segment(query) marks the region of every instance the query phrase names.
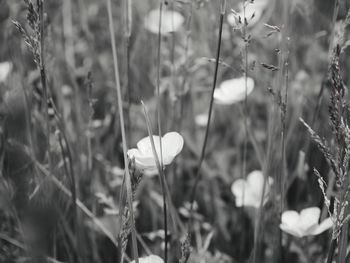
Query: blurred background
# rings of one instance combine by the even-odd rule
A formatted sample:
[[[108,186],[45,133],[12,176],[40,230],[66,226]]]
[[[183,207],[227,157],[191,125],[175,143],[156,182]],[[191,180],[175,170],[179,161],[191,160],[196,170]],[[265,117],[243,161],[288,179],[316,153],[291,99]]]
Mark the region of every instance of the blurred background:
[[[44,1],[44,42],[40,44],[37,37],[40,30],[35,25],[37,10],[31,11],[29,1],[0,0],[0,114],[1,154],[0,215],[0,262],[77,262],[118,262],[120,253],[114,244],[123,228],[119,215],[123,184],[124,164],[106,1],[88,0]],[[325,259],[330,240],[330,234],[299,238],[279,232],[280,202],[284,209],[299,210],[317,205],[322,211],[322,218],[326,218],[323,196],[313,171],[314,166],[327,182],[330,168],[298,118],[303,118],[321,137],[331,141],[332,136],[328,116],[329,90],[327,84],[329,63],[336,43],[344,47],[340,62],[344,81],[347,85],[350,63],[347,46],[348,27],[346,17],[350,4],[348,0],[340,1],[335,13],[335,0],[265,0],[245,1],[246,24],[243,17],[242,0],[228,0],[223,23],[220,62],[217,79],[218,89],[224,81],[243,77],[245,70],[254,81],[254,88],[246,99],[224,105],[214,102],[206,153],[196,197],[192,241],[193,250],[188,262],[250,262],[253,255],[255,223],[258,217],[261,231],[258,253],[259,262],[320,262]],[[171,18],[163,16],[163,24],[172,23],[158,36],[159,17],[150,15],[152,10],[160,10],[160,1],[152,0],[112,1],[127,143],[129,148],[135,148],[138,141],[149,135],[140,100],[146,103],[154,133],[157,134],[157,82],[159,69],[161,126],[163,133],[176,130],[184,138],[184,147],[174,162],[164,170],[173,206],[169,222],[169,262],[178,262],[181,257],[181,242],[185,239],[190,212],[190,199],[204,137],[213,79],[220,22],[220,0],[170,0],[163,3],[163,10],[174,11]],[[134,200],[139,255],[164,255],[164,240],[161,187],[157,174],[145,172],[137,187]],[[230,186],[256,169],[275,180],[268,199],[262,208],[240,206]],[[47,137],[44,94],[36,56],[40,45],[44,45],[48,97],[52,99],[49,110],[51,136]],[[283,197],[277,192],[282,173],[285,187]],[[30,46],[16,24],[33,37]],[[72,191],[81,202],[77,207],[70,202]],[[45,154],[48,140],[50,144],[50,165]],[[125,261],[132,257],[131,248],[127,245]],[[42,164],[41,171],[33,162]],[[51,171],[55,180],[46,171]]]

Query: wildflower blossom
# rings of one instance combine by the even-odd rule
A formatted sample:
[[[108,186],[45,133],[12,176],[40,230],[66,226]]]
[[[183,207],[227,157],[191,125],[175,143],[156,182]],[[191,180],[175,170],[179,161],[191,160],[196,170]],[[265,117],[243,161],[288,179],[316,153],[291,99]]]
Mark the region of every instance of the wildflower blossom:
[[[3,82],[5,82],[8,76],[11,71],[13,66],[11,62],[0,62],[0,83]]]
[[[161,24],[161,28],[160,32],[163,36],[169,33],[178,31],[184,22],[184,17],[179,13],[175,11],[165,10],[163,10],[162,13]],[[159,9],[155,9],[151,11],[150,11],[148,15],[146,17],[144,23],[146,29],[152,33],[157,34],[159,33],[160,10]]]
[[[202,127],[206,127],[207,125],[208,118],[208,114],[206,113],[201,113],[203,114],[198,114],[195,118],[195,122],[197,126]],[[212,116],[213,118],[213,115]]]
[[[214,94],[214,102],[218,104],[224,105],[228,105],[236,103],[244,100],[247,92],[247,96],[248,95],[253,91],[254,87],[254,81],[253,79],[248,77],[247,80],[247,84],[244,77],[240,78],[232,79],[224,81],[220,84],[219,88],[215,89]]]
[[[247,180],[241,179],[236,180],[232,185],[231,190],[234,195],[236,199],[236,207],[248,206],[258,208],[260,207],[263,192],[264,182],[264,177],[261,171],[256,170],[247,175]],[[267,202],[270,188],[273,183],[273,178],[269,177],[266,183],[263,205]]]
[[[158,256],[154,255],[149,255],[151,256],[143,257],[139,258],[139,263],[164,263],[163,259]],[[135,260],[134,260],[130,263],[135,263]]]
[[[137,143],[137,149],[135,148],[128,150],[128,156],[135,159],[136,168],[147,172],[157,171],[156,161],[153,153],[151,141],[149,137],[145,137]],[[179,133],[175,132],[169,132],[163,136],[161,140],[162,144],[162,149],[163,165],[169,165],[174,159],[181,151],[183,147],[184,141],[182,137]],[[153,136],[153,139],[157,155],[160,161],[161,156],[160,151],[160,143],[159,136]]]
[[[300,238],[306,236],[311,236],[320,234],[332,227],[333,223],[331,218],[326,218],[323,222],[319,224],[320,213],[320,209],[317,207],[310,207],[303,210],[299,213],[293,210],[290,210],[283,212],[281,220],[280,228],[285,232],[292,235]]]
[[[260,20],[270,1],[271,0],[257,0],[253,2],[255,3],[251,3],[248,1],[243,4],[240,4],[237,12],[234,11],[227,16],[227,20],[229,24],[235,28],[239,26],[239,22],[240,20],[242,25],[244,22],[244,16],[246,19],[248,24],[247,25],[248,27],[252,27],[257,24]],[[244,4],[245,6],[245,11],[244,8]]]

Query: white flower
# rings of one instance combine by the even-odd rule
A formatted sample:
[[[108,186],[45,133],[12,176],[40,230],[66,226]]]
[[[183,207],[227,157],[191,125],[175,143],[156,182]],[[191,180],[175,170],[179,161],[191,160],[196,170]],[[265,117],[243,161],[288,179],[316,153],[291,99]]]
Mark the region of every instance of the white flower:
[[[165,35],[166,34],[173,32],[178,31],[184,22],[184,17],[179,13],[175,11],[165,10],[162,11],[161,26],[161,34]],[[159,9],[155,9],[151,11],[150,11],[148,15],[146,17],[144,21],[145,28],[152,33],[157,34],[158,34],[159,30],[159,17],[160,11]]]
[[[137,143],[137,149],[135,148],[128,150],[128,156],[135,159],[136,168],[142,170],[149,172],[155,171],[157,170],[156,161],[153,153],[151,141],[149,137],[145,137]],[[162,142],[162,149],[163,165],[169,165],[174,159],[181,151],[183,147],[184,141],[182,137],[179,133],[175,132],[169,132],[164,135],[161,140]],[[158,154],[159,162],[161,157],[160,152],[160,143],[159,136],[153,136],[153,139],[157,155]]]
[[[234,195],[236,199],[236,207],[249,206],[259,208],[261,203],[264,181],[264,177],[261,171],[256,170],[247,175],[247,180],[241,179],[236,180],[231,186],[231,190]],[[273,183],[273,178],[269,177],[266,183],[265,191],[264,196],[264,205],[267,201],[270,188]]]
[[[198,114],[195,118],[195,123],[200,127],[206,127],[207,125],[208,117],[208,113],[201,113],[203,114]],[[213,117],[213,113],[212,116],[210,117]]]
[[[139,258],[139,263],[164,263],[163,259],[158,256],[154,255],[149,255],[151,256],[143,257]],[[134,260],[132,261],[131,262],[131,263],[135,263],[135,260]]]
[[[271,0],[255,0],[254,3],[250,3],[249,1],[245,2],[245,13],[242,2],[239,6],[239,8],[238,12],[234,12],[230,13],[227,17],[228,22],[231,26],[235,27],[239,26],[238,21],[240,16],[241,20],[242,26],[244,22],[244,16],[248,22],[248,27],[253,27],[261,18],[270,1]]]
[[[246,90],[245,79],[243,76],[242,78],[232,79],[224,81],[220,84],[219,88],[215,89],[214,94],[214,102],[218,104],[224,105],[228,105],[236,103],[244,100],[246,95]],[[247,80],[247,95],[248,95],[253,91],[254,87],[254,81],[253,79],[248,77]]]
[[[8,76],[11,71],[13,66],[11,62],[0,62],[0,83],[3,82],[5,82]]]
[[[333,223],[332,219],[330,218],[325,219],[320,225],[319,223],[320,213],[320,209],[317,207],[311,207],[301,210],[300,214],[294,210],[290,210],[283,212],[281,220],[282,221],[280,225],[281,230],[292,235],[300,238],[306,236],[311,236],[320,234],[325,231],[332,227]]]

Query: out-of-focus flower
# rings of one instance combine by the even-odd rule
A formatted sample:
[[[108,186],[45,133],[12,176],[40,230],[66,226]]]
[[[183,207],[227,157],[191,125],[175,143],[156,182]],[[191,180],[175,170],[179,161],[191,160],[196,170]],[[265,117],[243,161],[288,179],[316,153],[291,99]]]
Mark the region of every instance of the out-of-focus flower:
[[[163,259],[158,256],[154,255],[149,255],[151,256],[143,257],[139,258],[139,263],[164,263]],[[134,260],[132,261],[131,262],[131,263],[135,263],[135,260]]]
[[[244,17],[245,17],[248,23],[247,27],[252,27],[257,24],[261,18],[268,5],[270,1],[271,0],[257,0],[252,3],[250,1],[246,1],[243,5],[242,3],[240,4],[237,12],[233,11],[227,16],[227,20],[230,25],[236,28],[244,25]],[[240,26],[239,21],[241,21],[241,25]],[[244,6],[245,4],[245,9],[244,11]]]
[[[245,80],[245,79],[246,78],[242,77],[240,78],[232,79],[224,81],[220,84],[219,88],[215,89],[214,94],[214,102],[218,104],[224,105],[228,105],[236,103],[244,100],[247,92],[247,95],[248,95],[253,91],[254,87],[254,81],[253,79],[248,77],[247,80],[247,86]],[[246,90],[247,87],[247,91]]]
[[[206,127],[208,119],[208,113],[201,113],[203,114],[198,114],[195,118],[195,123],[200,127]],[[212,119],[213,117],[213,112],[211,118]]]
[[[262,197],[264,182],[264,177],[261,171],[256,170],[247,175],[247,180],[241,179],[236,180],[231,186],[231,190],[234,195],[236,199],[236,207],[248,206],[258,208],[260,207]],[[263,205],[267,202],[270,189],[273,182],[273,178],[269,177],[266,183]]]
[[[137,143],[137,149],[135,148],[128,150],[128,156],[135,159],[136,168],[145,171],[149,172],[157,170],[156,161],[153,153],[151,141],[149,137],[145,137]],[[181,151],[183,147],[184,142],[183,138],[179,133],[175,132],[169,132],[164,135],[161,140],[162,144],[162,152],[163,162],[162,162],[164,166],[171,164],[174,159]],[[160,153],[160,141],[159,136],[153,136],[153,139],[157,155],[160,161],[161,156]]]
[[[300,238],[306,236],[311,236],[320,234],[327,230],[333,226],[333,222],[330,217],[326,219],[321,223],[319,224],[320,213],[320,209],[317,207],[312,207],[304,209],[299,213],[293,210],[290,210],[283,212],[281,220],[280,228],[285,232],[292,235]]]
[[[11,71],[13,66],[11,62],[7,62],[7,61],[5,62],[0,62],[0,83],[5,82],[8,76]]]
[[[163,10],[162,13],[161,29],[160,33],[164,35],[169,33],[178,31],[184,22],[184,17],[179,13],[175,11],[165,10]],[[155,9],[151,11],[150,11],[146,17],[144,21],[145,28],[152,33],[157,34],[158,34],[159,30],[159,19],[160,11],[159,9]]]

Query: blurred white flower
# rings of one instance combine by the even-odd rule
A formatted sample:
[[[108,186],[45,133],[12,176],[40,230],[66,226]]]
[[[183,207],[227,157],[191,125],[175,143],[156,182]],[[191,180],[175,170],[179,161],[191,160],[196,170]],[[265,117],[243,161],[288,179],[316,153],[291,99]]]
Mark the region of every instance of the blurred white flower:
[[[214,94],[214,102],[218,104],[224,105],[228,105],[236,103],[244,100],[246,95],[246,88],[245,79],[246,78],[242,77],[240,78],[232,79],[224,81],[220,84],[219,88],[215,89]],[[253,79],[248,77],[247,80],[247,95],[248,95],[253,91],[254,87],[254,81]]]
[[[283,212],[281,220],[280,228],[285,232],[292,235],[300,238],[306,236],[311,236],[320,234],[325,231],[332,227],[333,223],[332,219],[330,217],[326,219],[321,223],[319,224],[320,213],[320,209],[317,207],[310,207],[303,210],[299,213],[293,210],[290,210]]]
[[[139,258],[139,263],[164,263],[163,259],[158,256],[154,255],[149,255],[151,256],[143,257]],[[134,260],[132,261],[131,262],[131,263],[135,263],[135,260]]]
[[[204,113],[196,115],[195,120],[196,125],[200,127],[206,127],[207,125],[208,117],[208,113]],[[211,117],[212,119],[213,117],[213,112]]]
[[[163,10],[162,13],[161,30],[161,34],[165,35],[169,33],[178,31],[184,22],[184,17],[179,13],[175,11],[165,10]],[[158,34],[159,30],[159,18],[160,10],[158,9],[153,9],[155,10],[150,11],[146,17],[144,21],[145,28],[152,33],[157,34]]]
[[[239,16],[241,20],[241,26],[243,25],[244,21],[244,17],[245,17],[248,23],[248,27],[253,27],[261,18],[270,1],[271,0],[255,0],[253,4],[249,1],[245,1],[245,12],[244,10],[244,6],[242,3],[240,4],[237,12],[234,11],[229,14],[228,13],[227,19],[228,23],[232,26],[236,28],[240,26],[238,20],[239,22]]]
[[[5,82],[8,76],[11,71],[13,66],[11,62],[7,62],[8,61],[4,62],[0,62],[0,83],[3,82]]]
[[[149,172],[157,171],[156,161],[153,154],[151,141],[149,137],[145,137],[137,143],[137,149],[135,148],[128,150],[128,156],[135,159],[136,168],[144,171]],[[162,142],[162,149],[163,165],[169,165],[174,159],[181,151],[183,147],[184,142],[183,138],[179,133],[175,132],[169,132],[164,135],[161,140]],[[160,143],[159,136],[153,136],[154,145],[160,162]]]
[[[234,195],[236,199],[236,207],[248,206],[258,208],[260,207],[262,196],[264,181],[264,177],[262,171],[255,170],[248,174],[247,180],[241,179],[236,180],[231,186],[231,190]],[[268,196],[272,183],[273,185],[273,179],[269,176],[266,184],[264,196],[264,204],[268,201]]]

